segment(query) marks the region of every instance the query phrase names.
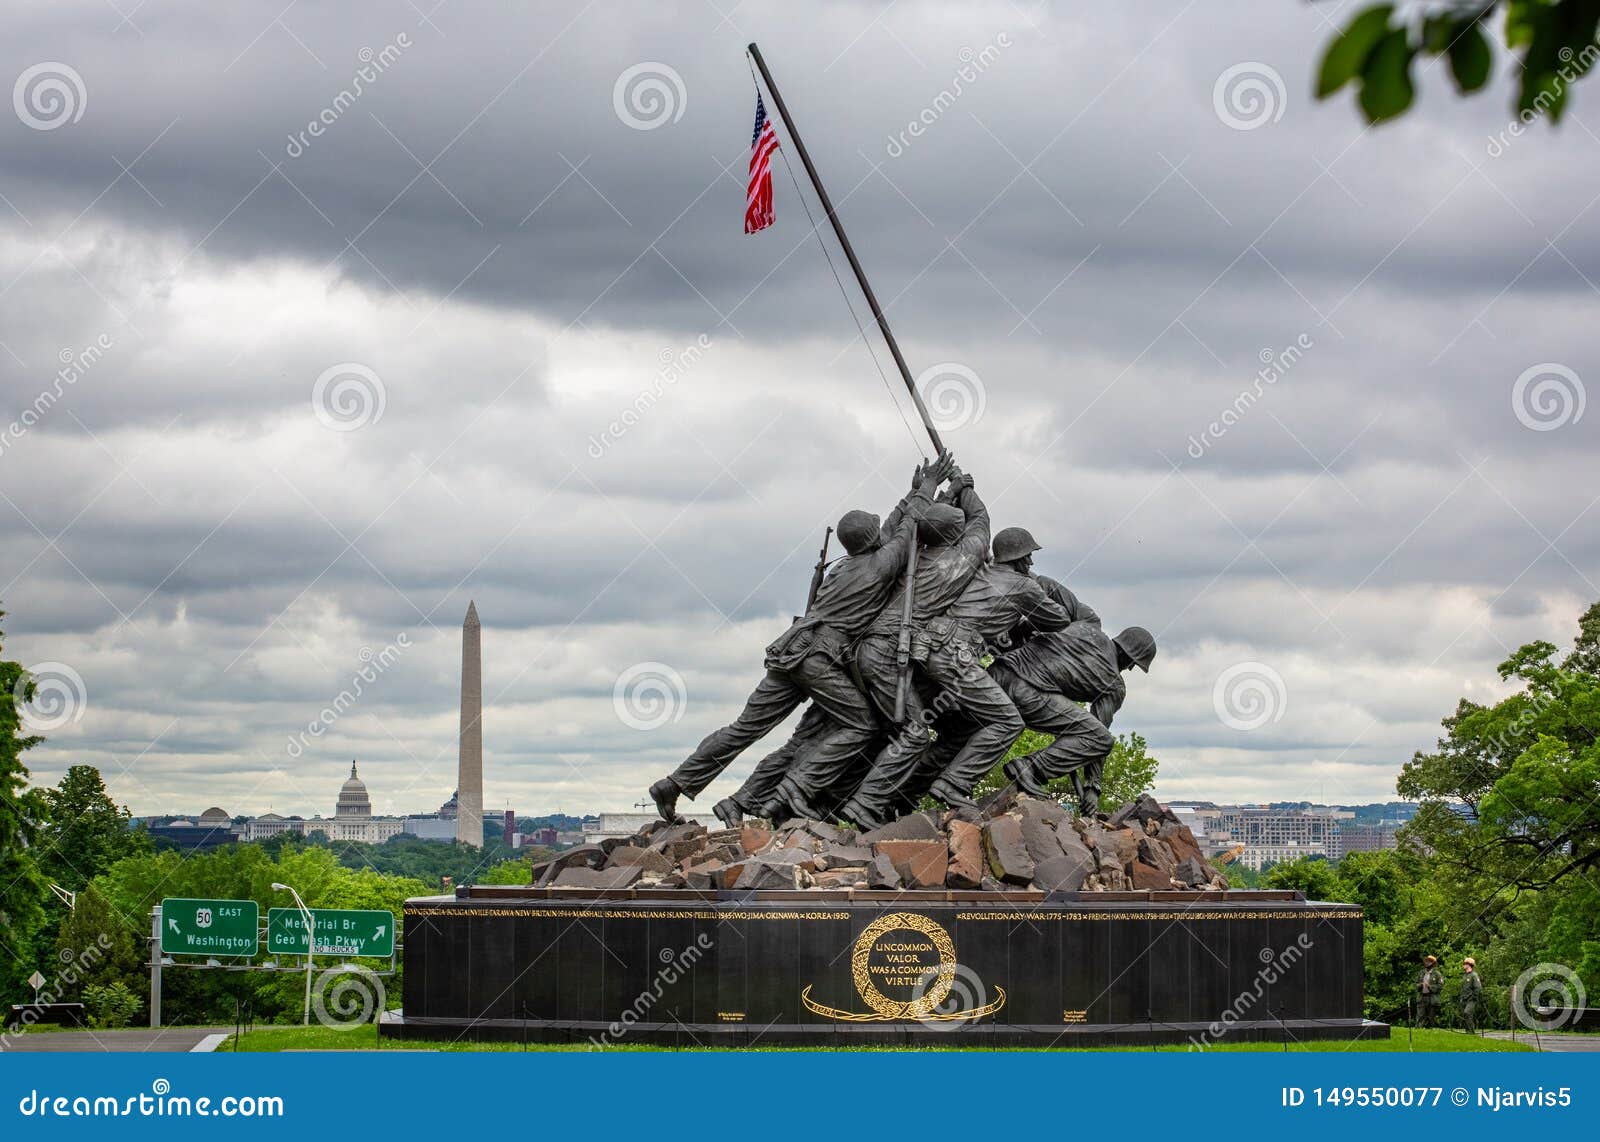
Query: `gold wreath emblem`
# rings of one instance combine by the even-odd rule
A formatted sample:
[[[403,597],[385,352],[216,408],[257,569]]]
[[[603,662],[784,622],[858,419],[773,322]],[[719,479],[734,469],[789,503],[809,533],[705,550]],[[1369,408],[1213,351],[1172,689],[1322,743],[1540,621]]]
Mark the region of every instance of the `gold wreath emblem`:
[[[928,917],[906,912],[885,914],[867,926],[855,942],[851,962],[853,983],[859,996],[872,1009],[871,1013],[853,1013],[826,1006],[811,998],[812,985],[804,987],[801,996],[804,1006],[812,1012],[837,1021],[858,1022],[898,1020],[914,1020],[934,1022],[968,1020],[998,1011],[1005,1003],[1005,990],[996,986],[997,999],[978,1008],[954,1013],[940,1013],[936,1011],[952,991],[958,967],[953,941],[942,927]],[[925,969],[924,977],[934,972],[934,978],[923,994],[909,1001],[895,1000],[883,994],[872,979],[869,969],[869,956],[877,940],[888,933],[902,930],[917,932],[930,940],[939,958],[938,966]]]

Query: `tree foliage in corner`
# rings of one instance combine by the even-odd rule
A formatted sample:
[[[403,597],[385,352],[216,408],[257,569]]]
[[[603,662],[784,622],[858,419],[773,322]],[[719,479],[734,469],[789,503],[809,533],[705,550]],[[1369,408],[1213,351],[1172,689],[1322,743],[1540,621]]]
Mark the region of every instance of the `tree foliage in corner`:
[[[1463,888],[1504,886],[1514,890],[1547,888],[1566,878],[1600,873],[1600,671],[1600,602],[1585,612],[1573,650],[1558,663],[1555,646],[1542,640],[1525,645],[1499,666],[1501,679],[1520,681],[1524,688],[1490,707],[1463,699],[1444,725],[1446,733],[1433,754],[1417,754],[1403,769],[1397,785],[1401,795],[1423,802],[1408,832],[1446,866],[1456,870]]]
[[[1498,9],[1503,11],[1503,40],[1520,64],[1520,83],[1516,111],[1525,119],[1541,114],[1558,123],[1572,83],[1586,74],[1600,56],[1595,37],[1600,20],[1600,0],[1490,0],[1486,2],[1445,4],[1398,20],[1393,3],[1365,8],[1327,45],[1316,82],[1316,97],[1324,100],[1351,83],[1357,88],[1359,106],[1370,123],[1384,122],[1404,114],[1416,98],[1412,66],[1420,56],[1445,60],[1459,92],[1467,95],[1483,89],[1491,75],[1494,53],[1485,31]]]

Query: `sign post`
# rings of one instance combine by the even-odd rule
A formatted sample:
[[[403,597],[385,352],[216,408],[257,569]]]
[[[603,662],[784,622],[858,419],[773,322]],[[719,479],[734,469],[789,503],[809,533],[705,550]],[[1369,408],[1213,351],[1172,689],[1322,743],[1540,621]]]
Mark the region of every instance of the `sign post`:
[[[199,899],[168,898],[162,900],[158,913],[159,952],[171,955],[192,955],[251,957],[257,954],[259,946],[259,908],[254,900]]]
[[[390,911],[375,910],[311,909],[314,931],[314,947],[308,947],[305,916],[298,908],[270,908],[267,922],[267,951],[272,954],[306,955],[313,954],[384,958],[393,957],[395,941],[395,917]]]

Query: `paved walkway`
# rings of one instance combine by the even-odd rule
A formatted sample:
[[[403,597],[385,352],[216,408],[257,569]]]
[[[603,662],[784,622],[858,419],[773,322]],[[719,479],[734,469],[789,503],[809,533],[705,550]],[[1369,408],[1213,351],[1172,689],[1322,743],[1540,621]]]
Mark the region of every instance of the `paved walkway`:
[[[1515,1041],[1549,1052],[1563,1052],[1600,1053],[1600,1035],[1584,1034],[1542,1033],[1536,1037],[1531,1033],[1519,1031]],[[1511,1040],[1509,1032],[1488,1031],[1487,1037],[1502,1040]]]
[[[153,1029],[148,1028],[89,1031],[34,1032],[5,1038],[3,1045],[5,1051],[34,1052],[124,1052],[183,1053],[216,1049],[222,1037],[232,1034],[232,1027],[181,1027]]]

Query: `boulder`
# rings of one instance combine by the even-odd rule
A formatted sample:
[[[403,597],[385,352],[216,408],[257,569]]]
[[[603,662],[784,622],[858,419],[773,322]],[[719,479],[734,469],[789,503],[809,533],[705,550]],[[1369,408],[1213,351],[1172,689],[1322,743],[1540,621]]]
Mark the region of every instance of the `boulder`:
[[[733,887],[740,890],[798,889],[807,885],[810,879],[801,863],[769,859],[779,854],[771,853],[747,861]]]
[[[686,867],[682,874],[688,888],[708,890],[722,887],[720,874],[725,866],[721,860],[712,859]]]
[[[981,883],[985,867],[982,831],[978,826],[959,820],[951,820],[948,826],[948,859],[945,884],[950,888],[976,890]]]
[[[616,847],[611,851],[607,867],[619,867],[638,866],[642,871],[664,875],[675,869],[675,863],[664,853],[651,848],[639,848],[629,845]]]
[[[902,881],[899,873],[888,853],[879,853],[867,870],[868,886],[873,889],[899,890],[902,886]]]
[[[875,843],[872,847],[877,855],[886,855],[893,863],[904,885],[913,888],[942,888],[945,884],[948,860],[947,842],[943,838],[923,840],[886,840]]]
[[[1179,862],[1169,845],[1157,837],[1146,836],[1138,841],[1138,859],[1142,862],[1154,867],[1170,879]]]
[[[1198,889],[1208,887],[1214,875],[1201,860],[1195,857],[1186,857],[1176,868],[1172,876],[1189,887]]]
[[[1057,839],[1056,821],[1067,817],[1066,812],[1055,805],[1056,812],[1053,816],[1049,811],[1048,803],[1026,798],[1018,798],[1018,813],[1023,840],[1029,855],[1035,863],[1060,855],[1063,850]]]
[[[1018,789],[1014,784],[1008,782],[1005,786],[979,803],[980,820],[987,820],[1008,813],[1017,804],[1019,797]]]
[[[1088,876],[1096,870],[1096,864],[1084,848],[1081,853],[1070,855],[1062,853],[1037,863],[1033,883],[1034,887],[1049,892],[1074,892],[1079,890]]]
[[[1120,828],[1115,830],[1105,829],[1100,833],[1097,851],[1111,854],[1119,866],[1124,868],[1138,858],[1138,850],[1140,835],[1130,828]]]
[[[602,868],[607,860],[607,851],[598,845],[581,845],[559,854],[539,867],[539,875],[532,881],[536,886],[550,886],[562,872],[570,868]]]
[[[1132,887],[1136,890],[1171,890],[1173,886],[1171,877],[1153,866],[1136,860],[1131,867],[1131,875]]]
[[[884,840],[929,840],[941,838],[938,819],[934,812],[920,811],[895,819],[878,828],[861,834],[857,842],[871,845]]]
[[[838,844],[827,844],[816,855],[816,865],[819,870],[830,870],[847,866],[865,866],[871,862],[875,854],[871,846]]]
[[[1056,830],[1056,840],[1064,854],[1072,858],[1088,861],[1093,866],[1098,866],[1098,855],[1069,823],[1060,824]]]
[[[632,887],[642,876],[644,870],[638,866],[622,866],[600,869],[577,866],[562,870],[553,882],[555,887],[570,887],[594,889],[623,889]]]
[[[1179,862],[1192,857],[1203,862],[1204,857],[1189,827],[1182,824],[1171,822],[1164,822],[1160,827],[1157,835],[1170,847]]]
[[[868,869],[864,866],[844,866],[819,872],[813,877],[815,887],[826,889],[848,889],[868,886]]]
[[[835,845],[850,845],[856,842],[856,833],[854,829],[840,827],[827,822],[807,820],[804,831],[826,844]]]
[[[1059,828],[1063,822],[1072,821],[1072,814],[1057,801],[1037,799],[1026,795],[1019,795],[1015,806],[1025,821],[1031,818],[1047,821],[1052,827]]]
[[[1017,886],[1027,886],[1032,882],[1036,864],[1029,854],[1022,832],[1021,823],[1016,817],[1006,815],[995,818],[984,825],[983,830],[985,853],[989,869],[997,880]]]
[[[695,822],[681,822],[656,831],[648,836],[648,847],[661,851],[667,846],[681,841],[703,838],[707,832],[705,827]]]

